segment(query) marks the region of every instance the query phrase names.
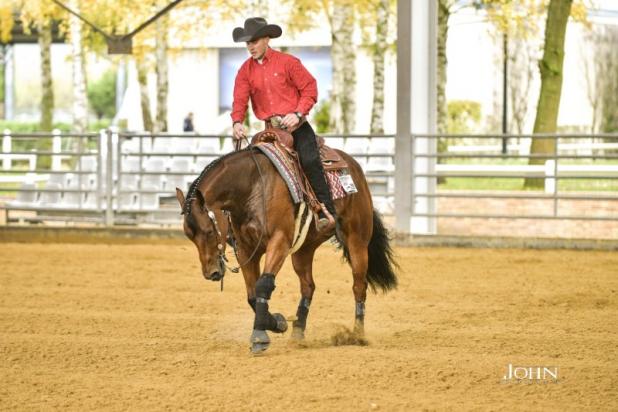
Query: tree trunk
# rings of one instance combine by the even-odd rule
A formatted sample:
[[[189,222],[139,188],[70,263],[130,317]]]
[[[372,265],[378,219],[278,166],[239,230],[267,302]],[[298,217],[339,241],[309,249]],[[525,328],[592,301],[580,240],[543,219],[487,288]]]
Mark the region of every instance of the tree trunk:
[[[6,71],[6,46],[4,44],[0,44],[0,119],[4,119],[6,115],[5,112],[5,89],[6,85],[5,81]]]
[[[52,33],[50,21],[42,21],[37,24],[38,35],[38,41],[40,49],[41,71],[41,81],[42,93],[40,105],[41,116],[40,121],[40,129],[43,131],[51,131],[53,127],[53,120],[54,100],[51,65],[51,53]]]
[[[152,117],[150,109],[150,101],[148,93],[147,80],[147,69],[143,61],[136,59],[137,76],[140,88],[140,96],[143,125],[144,130],[151,132],[153,131],[153,124]]]
[[[168,16],[163,16],[156,20],[156,48],[155,52],[156,58],[157,90],[157,108],[156,119],[154,127],[154,132],[168,132],[167,117],[168,91],[169,84],[168,81],[168,62],[167,58],[168,36],[167,32],[168,28]]]
[[[354,13],[353,4],[349,1],[341,1],[334,4],[332,23],[332,38],[331,55],[333,67],[333,87],[331,99],[330,129],[336,133],[350,133],[354,128],[354,119],[356,110],[355,99],[356,76],[355,69],[355,49],[353,45]]]
[[[558,113],[561,95],[564,54],[564,47],[566,28],[573,0],[550,0],[545,31],[545,41],[543,58],[539,63],[541,78],[541,88],[533,133],[552,133],[556,131]],[[530,154],[555,154],[555,139],[536,139],[532,140]],[[543,186],[544,179],[538,178],[526,178],[525,187],[539,188]],[[548,158],[531,158],[528,164],[544,164]]]
[[[511,122],[515,127],[516,133],[523,134],[525,122],[528,112],[528,99],[534,74],[531,62],[531,47],[528,40],[523,39],[511,39],[509,51],[509,65],[508,78],[509,96],[511,111]]]
[[[453,2],[449,0],[438,0],[438,7],[437,47],[437,66],[436,70],[437,80],[436,100],[437,110],[436,117],[437,125],[437,133],[443,135],[448,134],[448,106],[445,91],[447,80],[447,64],[448,66],[446,47],[448,36],[448,23],[451,13],[450,8]],[[448,146],[446,138],[439,138],[437,142],[437,147],[438,153],[446,153]],[[438,177],[437,184],[445,184],[447,179],[444,177]],[[444,159],[438,158],[436,163],[444,163]]]
[[[439,0],[438,5],[438,22],[437,45],[437,130],[438,134],[446,134],[448,131],[448,114],[447,103],[445,93],[445,88],[447,80],[447,58],[446,47],[448,35],[448,23],[450,16],[450,3],[446,0]]]
[[[618,50],[615,48],[618,43],[618,27],[608,25],[603,30],[603,34],[597,43],[597,55],[596,60],[600,67],[598,70],[600,81],[600,86],[598,94],[600,97],[600,117],[599,121],[600,131],[604,133],[611,133],[618,132]],[[616,143],[617,139],[608,138],[606,141]]]
[[[82,23],[77,17],[71,14],[69,17],[69,25],[71,42],[72,56],[73,82],[73,130],[78,133],[82,133],[87,130],[88,122],[88,104],[86,90],[85,61],[82,44]],[[79,6],[77,0],[70,3],[73,10],[79,13]]]
[[[370,132],[373,134],[384,134],[383,120],[384,114],[384,75],[385,57],[387,49],[388,20],[389,18],[389,0],[379,0],[377,8],[376,42],[373,55],[374,70],[373,89],[374,89],[372,110]]]

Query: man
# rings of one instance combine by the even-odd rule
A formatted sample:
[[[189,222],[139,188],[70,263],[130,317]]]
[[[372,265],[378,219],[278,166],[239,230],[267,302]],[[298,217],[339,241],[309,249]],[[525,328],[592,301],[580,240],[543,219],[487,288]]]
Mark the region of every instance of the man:
[[[194,131],[193,118],[193,113],[189,112],[187,116],[185,118],[183,122],[183,131],[186,132],[192,132]]]
[[[244,62],[236,76],[234,91],[234,99],[231,116],[233,123],[233,135],[236,140],[247,137],[243,122],[250,97],[256,117],[276,127],[284,128],[290,131],[294,139],[294,147],[298,154],[301,164],[318,199],[326,208],[330,215],[321,210],[318,215],[317,228],[320,232],[330,231],[334,226],[335,210],[319,156],[315,133],[305,117],[317,101],[317,84],[315,79],[296,57],[269,48],[269,40],[281,36],[282,30],[279,26],[268,24],[264,18],[250,18],[245,21],[243,28],[238,27],[233,30],[233,41],[238,42],[245,42],[251,57]]]

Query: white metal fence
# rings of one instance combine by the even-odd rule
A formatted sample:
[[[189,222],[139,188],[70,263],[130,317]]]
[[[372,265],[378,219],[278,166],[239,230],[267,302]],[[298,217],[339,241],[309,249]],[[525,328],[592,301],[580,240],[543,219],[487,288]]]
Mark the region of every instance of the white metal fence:
[[[6,224],[17,222],[92,222],[104,225],[133,224],[176,224],[180,221],[174,187],[187,188],[190,183],[209,162],[233,149],[231,136],[188,134],[150,134],[118,133],[107,130],[99,133],[79,134],[53,133],[13,134],[5,130],[2,145],[0,183],[1,206],[6,212]],[[438,153],[416,153],[414,147],[426,141],[445,137],[434,135],[412,136],[414,142],[411,155],[413,166],[410,178],[411,216],[420,219],[467,218],[618,220],[618,192],[612,182],[618,182],[618,152],[615,141],[603,142],[599,139],[618,139],[618,135],[571,135],[541,136],[553,140],[555,153],[547,155],[530,155],[520,142],[533,136],[506,136],[520,144],[511,145],[508,153],[501,153],[498,141],[504,136],[468,135],[450,135],[446,137],[446,151]],[[346,136],[326,136],[327,144],[344,150],[355,157],[365,171],[377,209],[388,215],[394,212],[395,136],[350,135]],[[474,213],[452,213],[435,208],[435,199],[549,199],[554,202],[553,213],[521,215],[512,211],[479,210]],[[530,177],[542,179],[545,187],[539,191],[498,191],[486,186],[482,190],[450,189],[448,184],[435,184],[440,180],[462,179],[475,180],[521,179]],[[559,202],[566,199],[615,201],[616,213],[588,216],[560,213]],[[610,182],[609,186],[582,191],[565,189],[560,181]],[[431,173],[420,173],[415,165],[420,161],[432,163]],[[543,164],[529,165],[528,160],[536,157],[543,158]],[[417,208],[418,202],[426,202],[425,207]]]

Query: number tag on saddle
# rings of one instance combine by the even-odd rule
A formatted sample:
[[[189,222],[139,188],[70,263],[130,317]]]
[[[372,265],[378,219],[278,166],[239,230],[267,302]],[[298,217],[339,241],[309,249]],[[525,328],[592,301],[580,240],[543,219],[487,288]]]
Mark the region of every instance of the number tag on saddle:
[[[349,194],[350,193],[356,193],[357,189],[350,174],[346,172],[341,172],[338,176],[340,182],[345,192]]]

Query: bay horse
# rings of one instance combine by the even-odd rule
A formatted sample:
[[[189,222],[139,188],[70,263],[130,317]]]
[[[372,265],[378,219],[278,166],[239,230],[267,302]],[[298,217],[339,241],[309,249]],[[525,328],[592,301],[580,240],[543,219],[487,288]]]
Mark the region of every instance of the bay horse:
[[[284,333],[288,327],[286,319],[279,313],[271,314],[268,309],[268,302],[275,287],[275,279],[291,249],[295,226],[295,214],[300,206],[294,204],[285,182],[268,158],[252,146],[226,154],[209,163],[189,188],[186,197],[180,189],[175,189],[184,217],[184,233],[197,247],[202,273],[206,280],[222,281],[226,267],[225,249],[228,230],[233,234],[236,256],[245,281],[248,302],[255,314],[254,325],[250,341],[252,353],[256,354],[268,349],[271,340],[266,332]],[[374,210],[368,185],[360,166],[352,157],[341,151],[337,151],[345,160],[357,191],[335,201],[336,215],[336,227],[327,233],[319,233],[312,224],[301,247],[291,255],[292,263],[300,282],[301,297],[293,327],[292,339],[303,339],[309,310],[315,287],[312,270],[314,254],[319,245],[335,235],[353,274],[353,292],[355,300],[355,334],[362,337],[364,333],[365,301],[368,284],[374,290],[379,289],[385,292],[397,287],[396,266],[387,231],[378,212]],[[265,254],[264,269],[260,271],[260,259]]]

